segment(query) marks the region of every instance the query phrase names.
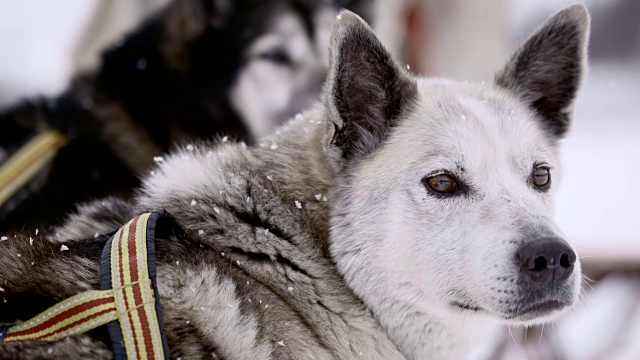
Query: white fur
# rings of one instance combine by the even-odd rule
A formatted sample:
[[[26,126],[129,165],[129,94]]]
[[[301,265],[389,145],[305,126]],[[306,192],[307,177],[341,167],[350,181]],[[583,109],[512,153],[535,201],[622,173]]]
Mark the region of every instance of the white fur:
[[[231,103],[245,121],[254,137],[262,137],[267,135],[283,120],[296,113],[305,109],[317,99],[319,88],[328,66],[327,46],[336,8],[325,6],[316,11],[314,18],[314,27],[315,38],[311,38],[305,29],[301,19],[292,12],[288,11],[277,17],[266,34],[258,38],[251,46],[247,66],[240,74],[231,91]],[[291,58],[291,64],[278,63],[261,57],[265,53],[279,48]]]

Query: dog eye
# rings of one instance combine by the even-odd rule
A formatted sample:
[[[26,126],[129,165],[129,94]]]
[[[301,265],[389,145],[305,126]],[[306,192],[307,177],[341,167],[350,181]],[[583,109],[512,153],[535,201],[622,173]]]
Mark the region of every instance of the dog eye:
[[[532,181],[533,185],[539,188],[543,188],[549,184],[550,180],[550,172],[548,167],[543,166],[539,166],[534,169],[532,175]]]
[[[432,190],[439,193],[451,193],[456,187],[456,183],[454,179],[451,175],[445,174],[441,174],[432,176],[425,179],[426,185]]]
[[[279,65],[288,65],[292,64],[292,60],[288,53],[283,48],[277,47],[264,52],[259,55],[259,58],[265,60],[273,62]]]

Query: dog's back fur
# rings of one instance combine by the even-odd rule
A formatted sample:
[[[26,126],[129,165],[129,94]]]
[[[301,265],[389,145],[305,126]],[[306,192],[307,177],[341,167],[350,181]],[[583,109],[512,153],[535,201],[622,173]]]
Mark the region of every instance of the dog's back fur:
[[[339,16],[332,35],[331,67],[323,101],[253,147],[235,143],[202,144],[172,153],[144,182],[134,206],[109,199],[83,207],[47,239],[15,234],[0,244],[0,278],[4,299],[0,322],[23,320],[61,299],[98,286],[98,253],[107,238],[93,235],[110,231],[142,211],[163,210],[172,215],[178,225],[172,237],[157,239],[159,289],[171,357],[216,357],[228,359],[389,359],[460,358],[486,333],[489,327],[500,323],[529,324],[550,320],[576,302],[580,279],[579,260],[570,263],[571,276],[546,285],[528,283],[515,254],[521,246],[541,241],[559,232],[552,218],[553,191],[535,187],[531,178],[539,160],[554,170],[557,166],[557,143],[567,130],[571,103],[581,80],[589,18],[583,6],[572,6],[551,19],[519,50],[492,87],[416,78],[397,65],[361,19],[347,11]],[[52,344],[27,343],[0,347],[6,356],[33,358],[56,356],[109,356],[109,345],[103,329]],[[445,173],[455,177],[459,187],[449,196],[427,188],[429,176]],[[550,59],[547,55],[552,48],[560,56]],[[59,251],[62,240],[70,250]]]

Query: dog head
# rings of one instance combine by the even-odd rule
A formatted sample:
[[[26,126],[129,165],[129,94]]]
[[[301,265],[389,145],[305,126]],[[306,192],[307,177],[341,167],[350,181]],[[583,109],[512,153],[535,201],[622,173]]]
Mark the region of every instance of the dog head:
[[[319,98],[328,67],[326,50],[335,16],[343,6],[365,12],[369,8],[367,0],[334,0],[328,1],[306,0],[286,0],[266,1],[244,0],[180,0],[173,3],[167,13],[165,29],[164,52],[174,68],[182,70],[182,79],[188,83],[187,89],[216,115],[221,119],[230,118],[229,109],[243,121],[254,138],[265,136],[278,124],[306,108]]]
[[[572,103],[583,77],[590,18],[584,7],[577,4],[559,12],[531,36],[498,74],[494,84],[482,85],[413,77],[392,59],[364,21],[346,11],[338,17],[332,37],[330,71],[325,93],[325,105],[335,129],[327,134],[326,147],[337,168],[339,180],[332,196],[331,225],[331,253],[346,281],[366,302],[395,301],[432,313],[448,315],[464,312],[513,324],[530,324],[547,321],[572,305],[578,298],[581,278],[580,261],[554,222],[554,196],[560,175],[558,144],[570,125]]]

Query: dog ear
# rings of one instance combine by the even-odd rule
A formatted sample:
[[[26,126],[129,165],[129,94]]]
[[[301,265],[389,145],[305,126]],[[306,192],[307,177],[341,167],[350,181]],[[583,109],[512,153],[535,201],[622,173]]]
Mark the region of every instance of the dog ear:
[[[537,111],[550,133],[559,138],[565,135],[570,125],[571,106],[582,81],[586,68],[586,55],[590,24],[590,18],[587,10],[581,3],[566,8],[555,15],[540,28],[521,46],[508,63],[496,76],[496,84],[508,89],[515,93],[528,103],[531,107]]]
[[[338,17],[332,32],[330,52],[330,69],[325,90],[325,101],[336,128],[332,143],[340,149],[343,159],[350,160],[364,156],[375,150],[386,137],[390,129],[395,123],[398,115],[405,105],[414,98],[417,90],[415,82],[398,66],[367,24],[358,16],[348,11],[342,11]]]

